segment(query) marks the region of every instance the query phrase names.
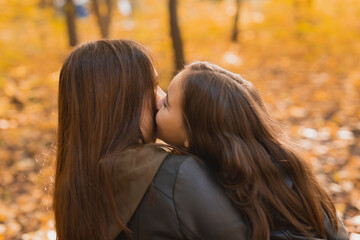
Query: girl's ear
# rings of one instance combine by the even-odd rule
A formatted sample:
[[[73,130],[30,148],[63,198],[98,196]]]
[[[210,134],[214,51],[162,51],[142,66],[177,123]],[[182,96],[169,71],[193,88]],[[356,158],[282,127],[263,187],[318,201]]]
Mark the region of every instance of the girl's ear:
[[[184,146],[187,148],[189,148],[189,140],[187,138],[184,143]]]

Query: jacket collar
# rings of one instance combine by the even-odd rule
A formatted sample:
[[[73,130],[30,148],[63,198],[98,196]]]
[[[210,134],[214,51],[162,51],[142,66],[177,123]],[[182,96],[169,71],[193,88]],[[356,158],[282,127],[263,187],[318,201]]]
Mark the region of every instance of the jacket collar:
[[[144,146],[126,151],[120,154],[119,159],[115,165],[115,178],[116,182],[115,191],[115,196],[114,194],[117,209],[119,216],[125,225],[128,223],[153,180],[154,177],[161,164],[169,153],[163,149],[153,145],[144,145]],[[112,213],[108,213],[109,223],[109,235],[110,239],[114,239],[123,229],[119,226]]]

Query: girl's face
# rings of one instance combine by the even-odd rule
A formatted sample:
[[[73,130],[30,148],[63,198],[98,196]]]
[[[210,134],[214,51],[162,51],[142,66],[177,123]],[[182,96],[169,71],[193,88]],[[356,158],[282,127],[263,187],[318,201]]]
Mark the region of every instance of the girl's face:
[[[183,112],[182,108],[183,90],[183,81],[185,74],[184,70],[175,76],[175,78],[171,82],[168,88],[168,93],[161,97],[157,102],[157,107],[158,111],[156,116],[157,132],[157,137],[169,144],[179,147],[186,146],[187,138],[186,133],[183,122]]]

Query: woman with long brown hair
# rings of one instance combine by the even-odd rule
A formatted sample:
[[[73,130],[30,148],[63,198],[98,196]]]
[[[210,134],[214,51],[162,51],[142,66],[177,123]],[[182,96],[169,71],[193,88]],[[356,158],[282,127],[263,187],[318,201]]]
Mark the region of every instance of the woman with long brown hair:
[[[240,75],[232,73],[213,64],[205,62],[197,62],[188,66],[173,79],[169,86],[167,96],[160,99],[157,105],[159,110],[156,117],[158,136],[166,142],[180,147],[201,158],[205,164],[211,168],[233,204],[243,216],[246,224],[249,228],[249,239],[255,240],[276,239],[349,239],[343,225],[336,215],[336,211],[330,197],[318,183],[310,167],[285,136],[278,125],[267,112],[258,92],[250,82],[243,79]]]
[[[240,214],[234,210],[233,206],[223,190],[213,178],[206,168],[189,156],[170,154],[162,148],[153,143],[155,126],[154,121],[157,82],[155,71],[147,51],[138,43],[128,40],[101,40],[80,45],[67,57],[60,71],[58,105],[58,129],[56,167],[53,202],[57,240],[150,239],[245,239],[247,231]]]

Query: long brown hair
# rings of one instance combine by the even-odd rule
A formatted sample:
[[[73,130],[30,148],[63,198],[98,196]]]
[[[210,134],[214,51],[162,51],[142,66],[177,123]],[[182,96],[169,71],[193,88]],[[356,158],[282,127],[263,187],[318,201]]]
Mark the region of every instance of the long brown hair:
[[[61,69],[59,81],[57,156],[53,204],[57,235],[57,239],[63,240],[92,239],[108,239],[108,212],[113,212],[116,220],[123,229],[128,229],[116,213],[112,184],[114,180],[112,171],[119,152],[137,146],[143,137],[141,131],[140,126],[143,103],[151,101],[151,106],[155,111],[155,75],[153,66],[147,52],[141,45],[129,40],[100,40],[93,42],[86,43],[76,48],[67,58]]]
[[[311,230],[315,230],[319,236],[326,236],[324,224],[324,211],[335,229],[338,225],[335,208],[329,196],[318,183],[310,167],[282,133],[280,127],[267,112],[258,92],[252,84],[238,75],[206,62],[197,62],[185,67],[183,86],[183,114],[185,127],[189,140],[189,151],[200,157],[213,168],[219,180],[236,207],[240,210],[251,225],[251,239],[256,240],[270,239],[271,232],[291,229],[306,235]]]

